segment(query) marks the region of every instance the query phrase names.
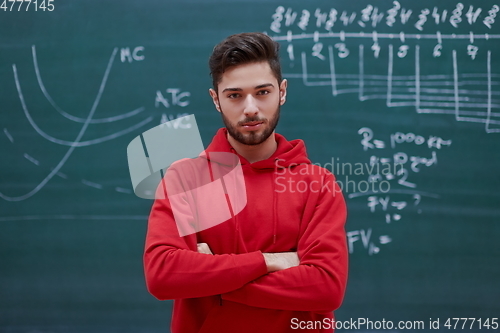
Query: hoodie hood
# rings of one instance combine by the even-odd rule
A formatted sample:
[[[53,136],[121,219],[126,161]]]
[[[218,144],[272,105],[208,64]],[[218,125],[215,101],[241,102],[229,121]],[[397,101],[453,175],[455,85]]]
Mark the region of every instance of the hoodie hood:
[[[279,169],[286,168],[292,165],[305,164],[311,164],[311,161],[308,159],[304,141],[299,139],[287,141],[285,137],[277,133],[274,134],[277,142],[277,148],[273,155],[266,160],[250,163],[242,156],[237,153],[235,149],[231,146],[227,139],[227,128],[221,128],[216,133],[211,143],[205,151],[209,153],[212,152],[230,152],[239,156],[242,165],[248,165],[255,169]],[[276,160],[280,160],[277,163]]]

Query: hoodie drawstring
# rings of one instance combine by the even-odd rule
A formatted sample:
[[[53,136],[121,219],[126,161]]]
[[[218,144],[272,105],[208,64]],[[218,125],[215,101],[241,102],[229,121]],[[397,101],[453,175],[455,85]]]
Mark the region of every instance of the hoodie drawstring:
[[[273,177],[273,227],[273,246],[276,242],[277,224],[277,200],[276,187],[275,189],[276,183],[277,165],[276,161],[279,159],[277,158],[276,157],[275,161]]]

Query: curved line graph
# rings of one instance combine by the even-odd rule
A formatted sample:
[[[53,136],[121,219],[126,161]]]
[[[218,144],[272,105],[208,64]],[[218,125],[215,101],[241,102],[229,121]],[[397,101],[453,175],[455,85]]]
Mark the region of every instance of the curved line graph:
[[[14,197],[7,196],[0,192],[0,197],[8,201],[21,201],[26,199],[37,193],[62,167],[66,162],[73,152],[76,147],[76,143],[78,143],[84,134],[94,114],[101,97],[110,71],[115,58],[117,51],[117,47],[113,51],[109,61],[97,95],[85,123],[83,125],[75,140],[75,144],[71,145],[64,156],[53,170],[33,189],[29,192],[25,194],[20,196]],[[15,64],[13,66],[14,74],[15,72],[17,76],[17,70]],[[24,103],[24,100],[21,101]]]
[[[86,119],[74,116],[66,112],[59,107],[54,101],[48,92],[44,84],[40,73],[36,51],[35,44],[32,47],[32,53],[33,61],[35,72],[39,86],[42,92],[51,105],[62,115],[68,119],[76,122],[85,123]],[[133,116],[143,111],[144,111],[144,107],[141,107],[132,111],[116,116],[105,118],[97,119],[93,119],[89,122],[92,124],[112,122],[128,118]]]
[[[131,112],[116,116],[107,118],[97,119],[93,118],[102,96],[112,67],[119,48],[114,48],[108,62],[96,96],[88,115],[85,119],[74,117],[66,113],[66,116],[70,116],[70,120],[81,122],[77,119],[84,119],[83,124],[74,141],[59,140],[42,131],[34,121],[30,114],[23,94],[21,88],[16,64],[12,65],[14,78],[19,97],[20,102],[25,115],[30,123],[37,133],[51,142],[69,146],[69,148],[58,163],[47,175],[41,182],[30,191],[20,196],[10,196],[0,192],[0,198],[11,202],[24,200],[29,198],[34,195],[44,187],[55,175],[59,175],[61,169],[76,148],[99,143],[113,139],[123,135],[143,126],[153,120],[153,115],[147,118],[133,126],[107,136],[87,141],[81,141],[89,125],[93,123],[99,123],[110,122],[127,118],[143,111],[143,107],[137,109]],[[62,111],[55,103],[46,90],[40,75],[34,47],[33,46],[35,69],[37,73],[37,80],[46,98],[57,111]],[[5,134],[7,135],[7,129],[4,129]],[[15,142],[12,138],[11,143]],[[9,132],[8,136],[12,137]],[[98,120],[97,122],[92,120]],[[71,118],[76,118],[77,120]]]
[[[54,143],[62,145],[71,146],[82,147],[104,142],[118,137],[139,128],[153,120],[153,117],[151,116],[147,118],[143,121],[137,124],[126,129],[110,135],[99,138],[81,142],[62,140],[49,135],[40,128],[32,118],[25,101],[18,76],[17,72],[17,68],[15,64],[13,66],[14,77],[20,101],[21,101],[22,108],[27,119],[35,131],[40,135],[46,139]],[[136,110],[144,109],[143,107]]]

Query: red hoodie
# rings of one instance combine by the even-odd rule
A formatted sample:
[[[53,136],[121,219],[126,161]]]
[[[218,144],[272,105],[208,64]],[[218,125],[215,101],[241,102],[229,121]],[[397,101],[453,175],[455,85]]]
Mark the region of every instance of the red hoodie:
[[[332,332],[333,311],[339,307],[343,299],[347,277],[347,251],[344,227],[346,216],[345,202],[332,174],[325,169],[310,163],[302,140],[287,141],[282,135],[275,134],[278,145],[274,154],[266,160],[250,163],[239,155],[245,181],[247,204],[241,212],[223,223],[180,238],[168,198],[155,200],[149,219],[144,258],[145,273],[148,291],[160,300],[175,299],[171,329],[173,333],[220,333],[229,332],[268,333],[305,331],[310,332]],[[268,273],[262,253],[284,252],[297,251],[300,261],[299,266]],[[228,142],[226,129],[220,129],[205,152],[230,152],[237,154]],[[214,255],[197,253],[197,243],[207,243]]]

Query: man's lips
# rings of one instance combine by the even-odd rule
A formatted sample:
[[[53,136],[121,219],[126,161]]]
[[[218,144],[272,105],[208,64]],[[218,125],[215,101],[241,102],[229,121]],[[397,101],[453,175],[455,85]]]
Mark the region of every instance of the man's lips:
[[[263,123],[263,121],[251,121],[253,122],[249,122],[242,124],[242,126],[247,127],[249,127],[259,125]]]
[[[246,130],[251,131],[255,131],[259,129],[264,122],[262,121],[251,121],[253,122],[249,122],[242,124],[242,127]]]

